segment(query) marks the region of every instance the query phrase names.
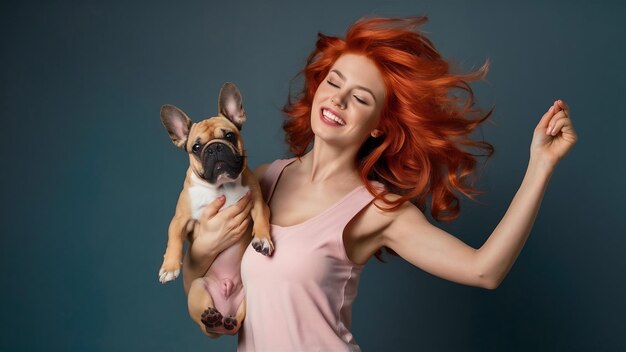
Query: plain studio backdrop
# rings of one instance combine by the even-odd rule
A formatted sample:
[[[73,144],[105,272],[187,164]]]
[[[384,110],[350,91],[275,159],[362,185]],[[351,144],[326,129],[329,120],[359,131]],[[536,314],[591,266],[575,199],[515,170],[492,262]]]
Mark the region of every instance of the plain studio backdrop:
[[[287,98],[289,86],[314,46],[317,32],[342,36],[349,24],[363,16],[429,16],[429,22],[422,28],[457,71],[475,70],[489,58],[493,64],[485,81],[473,84],[479,106],[495,109],[492,119],[477,133],[495,146],[496,154],[479,168],[480,204],[462,198],[460,218],[450,223],[435,223],[474,247],[480,246],[502,218],[524,176],[534,127],[554,99],[568,102],[580,140],[554,172],[529,240],[505,281],[494,291],[462,286],[432,276],[396,257],[386,256],[387,265],[371,259],[364,271],[354,307],[353,333],[364,351],[626,351],[625,287],[624,162],[625,101],[623,95],[626,27],[624,2],[369,1],[187,1],[100,2],[92,1],[3,1],[0,7],[1,45],[0,64],[2,135],[2,208],[0,351],[233,351],[236,347],[236,338],[207,339],[188,316],[181,280],[162,286],[157,279],[169,225],[188,163],[186,155],[173,146],[159,120],[159,107],[166,103],[176,104],[196,120],[216,113],[219,88],[225,81],[235,82],[241,90],[249,120],[242,130],[251,167],[287,156],[280,110]]]

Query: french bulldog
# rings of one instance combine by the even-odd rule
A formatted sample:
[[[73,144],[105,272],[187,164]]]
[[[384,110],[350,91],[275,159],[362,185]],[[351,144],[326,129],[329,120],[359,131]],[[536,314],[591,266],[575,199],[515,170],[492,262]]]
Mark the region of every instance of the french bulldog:
[[[162,105],[160,112],[161,120],[174,144],[188,153],[190,163],[173,218],[169,226],[167,246],[159,273],[159,282],[164,283],[177,279],[181,270],[184,239],[195,240],[194,229],[201,216],[204,207],[223,194],[226,198],[223,209],[235,203],[249,191],[251,195],[253,227],[252,231],[253,239],[245,236],[237,243],[219,254],[209,268],[205,276],[194,281],[189,291],[190,311],[193,319],[203,327],[223,329],[225,334],[237,331],[245,313],[245,307],[240,272],[241,258],[250,241],[255,250],[270,257],[275,249],[270,237],[269,208],[264,202],[258,181],[248,167],[240,131],[246,119],[239,89],[233,83],[225,83],[221,89],[218,100],[218,115],[193,123],[183,111],[172,105]],[[192,307],[192,302],[202,302],[202,307]]]

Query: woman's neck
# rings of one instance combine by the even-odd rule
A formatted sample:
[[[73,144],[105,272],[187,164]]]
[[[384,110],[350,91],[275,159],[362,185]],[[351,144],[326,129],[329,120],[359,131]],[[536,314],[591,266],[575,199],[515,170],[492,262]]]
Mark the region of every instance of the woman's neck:
[[[357,155],[344,149],[329,146],[322,142],[314,144],[312,149],[301,158],[302,162],[302,167],[301,171],[307,178],[310,183],[322,183],[327,181],[340,180],[344,181],[352,178],[356,180],[359,176],[355,161]]]

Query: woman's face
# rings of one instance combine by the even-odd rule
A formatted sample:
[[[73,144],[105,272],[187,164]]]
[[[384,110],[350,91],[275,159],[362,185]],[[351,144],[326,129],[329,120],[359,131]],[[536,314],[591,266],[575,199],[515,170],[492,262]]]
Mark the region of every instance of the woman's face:
[[[334,64],[326,77],[319,86],[313,99],[311,117],[311,126],[315,136],[330,144],[345,147],[353,146],[358,149],[378,125],[385,97],[385,88],[383,78],[374,63],[367,57],[356,54],[343,54]]]

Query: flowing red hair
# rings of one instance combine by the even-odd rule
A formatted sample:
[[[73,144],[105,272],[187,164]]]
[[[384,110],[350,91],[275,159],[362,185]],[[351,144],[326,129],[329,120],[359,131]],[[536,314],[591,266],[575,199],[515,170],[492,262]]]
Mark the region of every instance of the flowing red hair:
[[[303,156],[314,137],[310,123],[311,108],[314,94],[336,60],[343,54],[354,53],[366,56],[375,63],[383,78],[386,90],[385,101],[378,129],[385,133],[382,137],[368,139],[361,148],[356,159],[361,179],[372,194],[387,205],[384,210],[393,211],[407,201],[411,201],[423,211],[426,203],[430,197],[431,216],[438,221],[449,221],[458,217],[460,208],[457,191],[475,201],[473,196],[482,193],[467,184],[476,167],[476,156],[463,148],[476,148],[485,150],[488,158],[495,152],[493,146],[485,141],[474,141],[468,135],[491,115],[493,109],[485,113],[475,107],[473,93],[468,82],[483,79],[488,70],[489,60],[478,71],[462,74],[451,73],[448,64],[435,49],[431,41],[416,29],[428,20],[424,16],[405,18],[368,18],[359,20],[348,29],[345,39],[319,34],[315,49],[310,55],[303,71],[304,89],[295,97],[290,97],[283,110],[287,117],[283,127],[290,150],[297,157]],[[375,180],[385,184],[385,189],[380,193],[368,180]],[[393,201],[384,196],[392,192],[401,196]]]

